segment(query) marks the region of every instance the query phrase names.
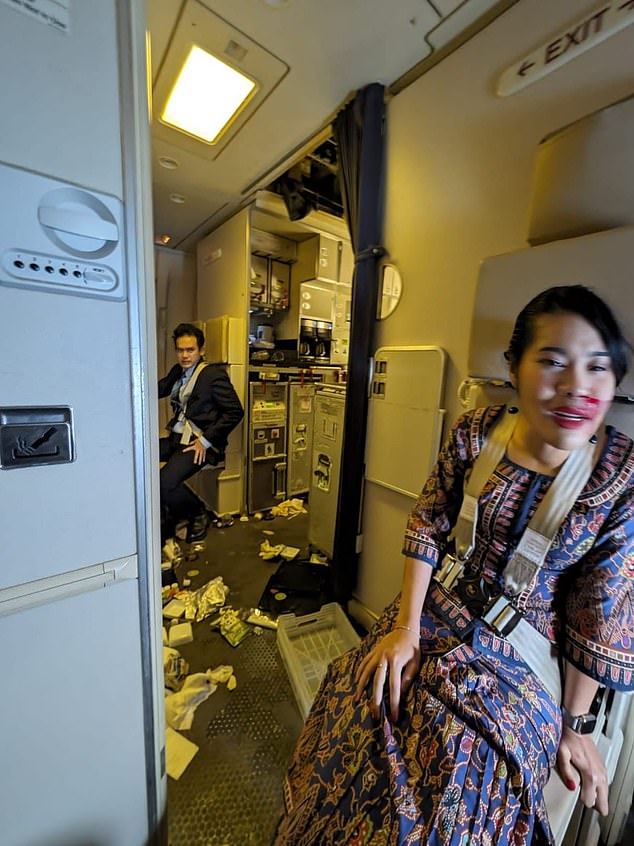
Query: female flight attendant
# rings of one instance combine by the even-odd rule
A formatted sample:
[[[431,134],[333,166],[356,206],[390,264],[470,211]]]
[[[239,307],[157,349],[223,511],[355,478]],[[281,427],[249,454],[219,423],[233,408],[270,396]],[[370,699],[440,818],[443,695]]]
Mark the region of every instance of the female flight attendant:
[[[629,349],[607,304],[587,288],[577,285],[552,288],[535,297],[518,316],[507,353],[511,379],[519,397],[518,408],[497,406],[467,412],[454,425],[408,521],[404,545],[405,562],[402,590],[360,646],[333,662],[321,686],[292,759],[286,786],[287,811],[280,824],[275,843],[296,846],[437,844],[441,846],[534,846],[553,843],[542,792],[554,765],[571,791],[581,784],[581,802],[605,815],[609,807],[606,769],[590,734],[595,720],[590,708],[600,685],[624,691],[634,689],[634,445],[631,439],[603,423],[618,384],[625,374]]]

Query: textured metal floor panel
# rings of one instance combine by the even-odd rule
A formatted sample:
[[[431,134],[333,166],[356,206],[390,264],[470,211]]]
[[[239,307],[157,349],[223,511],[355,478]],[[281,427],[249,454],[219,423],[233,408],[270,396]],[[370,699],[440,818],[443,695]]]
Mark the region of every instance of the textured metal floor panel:
[[[251,637],[232,652],[233,663],[239,687],[231,693],[218,689],[223,701],[215,714],[200,729],[204,734],[190,738],[200,746],[200,750],[179,782],[170,781],[168,799],[169,839],[171,846],[269,846],[282,808],[282,779],[301,724],[285,669],[277,652],[275,632],[265,631],[262,635]]]

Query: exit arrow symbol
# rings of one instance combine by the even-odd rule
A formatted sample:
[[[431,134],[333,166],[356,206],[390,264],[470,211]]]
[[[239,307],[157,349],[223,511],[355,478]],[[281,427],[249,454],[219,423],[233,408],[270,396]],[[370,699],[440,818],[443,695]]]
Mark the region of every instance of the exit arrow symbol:
[[[523,77],[536,63],[532,62],[524,61],[518,70],[518,74]],[[632,3],[634,3],[634,0],[631,0]]]

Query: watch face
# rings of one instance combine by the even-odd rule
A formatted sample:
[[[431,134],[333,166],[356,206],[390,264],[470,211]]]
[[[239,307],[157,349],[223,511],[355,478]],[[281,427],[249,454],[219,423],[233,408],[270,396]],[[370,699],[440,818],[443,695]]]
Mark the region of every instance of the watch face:
[[[592,732],[596,725],[596,715],[589,713],[578,715],[572,715],[564,708],[562,708],[562,712],[563,722],[574,731],[580,734],[587,734]]]

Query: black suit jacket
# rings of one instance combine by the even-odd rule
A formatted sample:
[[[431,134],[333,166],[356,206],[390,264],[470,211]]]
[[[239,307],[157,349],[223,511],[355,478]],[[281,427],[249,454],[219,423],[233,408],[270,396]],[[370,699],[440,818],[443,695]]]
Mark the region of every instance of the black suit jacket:
[[[243,408],[223,365],[208,364],[199,374],[187,404],[186,416],[201,429],[204,437],[220,454],[224,453],[228,435],[242,419],[244,415]],[[159,381],[158,389],[159,397],[170,396],[173,386],[183,373],[182,368],[177,363],[163,379]],[[176,421],[175,415],[168,423],[170,430]]]

